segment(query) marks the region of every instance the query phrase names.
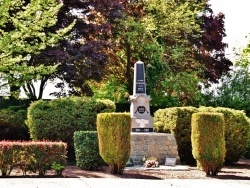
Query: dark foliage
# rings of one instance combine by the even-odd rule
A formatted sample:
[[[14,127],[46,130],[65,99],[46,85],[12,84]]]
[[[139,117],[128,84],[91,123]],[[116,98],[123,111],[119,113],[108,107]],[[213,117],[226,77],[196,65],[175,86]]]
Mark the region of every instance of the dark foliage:
[[[200,76],[212,82],[217,83],[219,78],[221,78],[222,75],[230,70],[230,66],[232,66],[232,62],[227,58],[225,56],[225,49],[228,45],[222,41],[226,35],[224,25],[224,21],[225,15],[221,13],[214,15],[213,11],[208,5],[204,13],[201,17],[202,22],[200,24],[204,32],[202,36],[199,40],[193,41],[197,48],[195,54],[195,58],[202,64],[206,67],[205,72]]]
[[[64,5],[58,13],[58,23],[52,30],[65,27],[75,21],[75,24],[70,35],[71,36],[60,42],[59,46],[47,49],[33,59],[35,62],[51,63],[60,62],[56,73],[49,78],[59,78],[67,82],[71,90],[70,94],[78,96],[84,94],[91,97],[93,93],[86,82],[87,80],[92,79],[99,81],[102,77],[102,72],[108,60],[108,51],[111,46],[109,40],[110,35],[111,23],[115,18],[120,16],[119,11],[121,9],[118,1],[111,1],[105,0],[97,1],[63,0]],[[64,96],[65,94],[64,87],[66,86],[60,82],[56,87],[61,88],[61,92],[52,94],[56,96]]]

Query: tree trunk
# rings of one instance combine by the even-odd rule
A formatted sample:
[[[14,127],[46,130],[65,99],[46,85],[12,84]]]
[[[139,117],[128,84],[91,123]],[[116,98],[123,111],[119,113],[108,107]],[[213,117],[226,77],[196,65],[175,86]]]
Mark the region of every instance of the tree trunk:
[[[126,64],[127,62],[126,67],[126,75],[128,83],[128,87],[129,95],[132,95],[133,93],[133,77],[131,73],[131,64],[132,66],[131,57],[131,47],[129,43],[127,41],[126,43],[126,52],[127,60]]]

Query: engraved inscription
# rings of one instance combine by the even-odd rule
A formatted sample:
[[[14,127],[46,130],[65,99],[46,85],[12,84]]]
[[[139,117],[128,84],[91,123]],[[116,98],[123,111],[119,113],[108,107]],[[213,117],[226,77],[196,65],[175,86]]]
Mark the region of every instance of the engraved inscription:
[[[136,84],[136,93],[145,93],[145,84]]]
[[[153,132],[153,128],[132,128],[132,132]]]

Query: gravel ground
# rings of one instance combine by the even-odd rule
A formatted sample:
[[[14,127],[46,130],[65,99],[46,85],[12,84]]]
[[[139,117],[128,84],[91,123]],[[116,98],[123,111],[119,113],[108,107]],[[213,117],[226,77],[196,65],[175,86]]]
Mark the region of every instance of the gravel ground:
[[[195,167],[182,165],[178,165],[173,167],[166,167],[162,166],[159,168],[152,168],[132,167],[126,167],[122,175],[116,175],[110,174],[109,168],[105,167],[100,170],[92,171],[82,170],[75,166],[67,166],[60,178],[117,178],[122,179],[120,178],[127,179],[149,179],[156,180],[163,179],[161,180],[168,179],[209,179],[214,178],[212,179],[243,180],[250,180],[250,159],[247,160],[242,158],[239,162],[234,165],[230,166],[224,166],[218,174],[217,176],[211,177],[207,177],[204,171],[200,170]],[[22,175],[22,171],[18,169],[14,169],[11,174],[8,178],[25,178]],[[55,176],[53,171],[47,171],[45,178],[58,178],[58,176]],[[26,177],[31,178],[39,178],[38,174],[28,173]]]
[[[0,183],[1,187],[8,188],[66,188],[78,187],[85,188],[102,188],[113,187],[126,188],[130,187],[143,188],[200,188],[222,187],[233,188],[250,188],[250,160],[240,160],[238,163],[232,166],[223,167],[216,177],[206,177],[204,172],[194,167],[186,166],[182,165],[173,167],[168,167],[162,166],[156,169],[134,168],[125,168],[123,175],[114,175],[110,174],[108,167],[98,171],[91,171],[81,170],[75,166],[69,166],[63,171],[63,175],[59,177],[54,175],[54,172],[48,171],[44,177],[40,177],[36,174],[29,173],[27,177],[22,176],[21,170],[15,169],[8,178],[0,178]]]
[[[241,159],[237,164],[230,166],[226,166],[221,169],[217,176],[213,177],[207,177],[204,171],[200,170],[195,167],[181,165],[170,168],[154,168],[156,169],[150,168],[125,168],[125,169],[122,175],[113,175],[109,173],[109,169],[105,168],[101,171],[90,171],[80,170],[74,166],[70,166],[64,171],[63,175],[69,177],[83,177],[106,178],[122,178],[145,179],[209,179],[213,178],[220,179],[231,179],[246,180],[250,180],[250,160],[245,160]]]

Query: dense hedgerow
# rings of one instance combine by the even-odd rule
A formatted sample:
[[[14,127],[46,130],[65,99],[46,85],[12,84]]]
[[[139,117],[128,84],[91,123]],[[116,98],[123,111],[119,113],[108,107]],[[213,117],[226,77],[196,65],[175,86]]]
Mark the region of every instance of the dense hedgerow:
[[[131,122],[130,113],[101,113],[97,115],[97,127],[99,143],[99,148],[100,154],[103,159],[106,163],[110,165],[111,169],[111,173],[117,174],[121,174],[129,158],[130,154],[130,142]]]
[[[192,154],[191,137],[191,117],[193,113],[199,112],[212,112],[223,113],[225,118],[225,131],[226,151],[225,164],[232,164],[236,162],[241,158],[244,153],[247,154],[246,152],[249,140],[250,132],[250,124],[246,114],[242,111],[229,108],[217,107],[201,107],[197,108],[191,107],[174,107],[170,108],[162,109],[156,111],[154,115],[154,131],[159,132],[171,133],[175,136],[178,148],[178,151],[181,163],[185,163],[191,165],[197,164]]]
[[[202,168],[206,173],[206,175],[210,175],[215,176],[219,172],[223,165],[226,151],[225,144],[225,138],[224,134],[225,126],[224,117],[222,113],[199,112],[197,113],[193,113],[192,115],[191,128],[192,126],[191,136],[192,148],[192,152],[194,157],[197,161],[198,166]]]
[[[28,142],[6,141],[0,141],[0,169],[2,173],[2,176],[9,176],[14,167],[19,167],[23,171],[23,175],[26,175],[27,171],[31,171],[35,173],[38,172],[41,176],[45,175],[46,171],[51,169],[55,170],[57,175],[61,175],[64,169],[66,164],[66,160],[67,144],[62,142],[52,142],[48,141],[36,142]]]
[[[102,167],[105,163],[99,153],[98,136],[97,131],[76,131],[74,134],[74,144],[76,160],[76,165],[80,168],[86,170],[95,170]]]

